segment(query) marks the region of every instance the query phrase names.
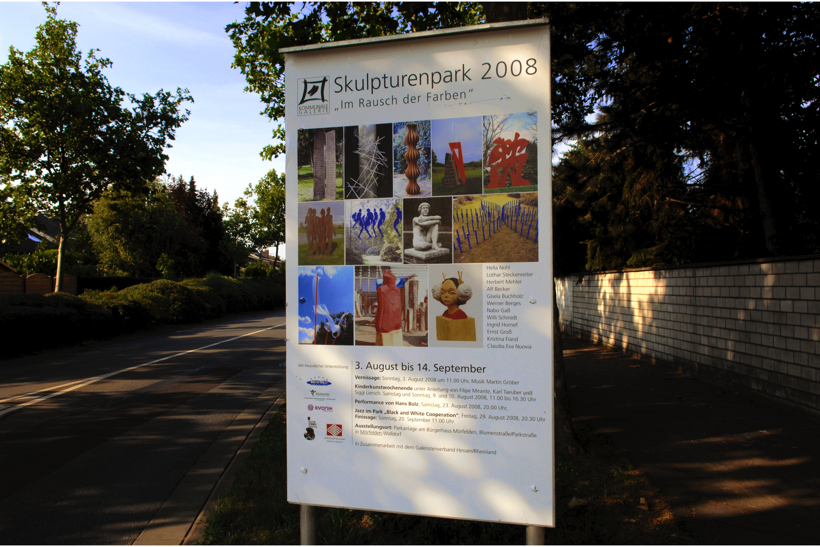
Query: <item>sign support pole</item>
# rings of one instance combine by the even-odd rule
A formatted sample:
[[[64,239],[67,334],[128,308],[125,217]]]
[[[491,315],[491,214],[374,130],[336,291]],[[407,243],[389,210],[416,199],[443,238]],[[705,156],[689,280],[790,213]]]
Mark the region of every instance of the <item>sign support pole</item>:
[[[545,528],[538,526],[526,526],[526,545],[545,545]]]
[[[316,510],[315,506],[302,504],[300,507],[300,545],[316,545],[317,533]],[[527,538],[529,538],[529,526]]]

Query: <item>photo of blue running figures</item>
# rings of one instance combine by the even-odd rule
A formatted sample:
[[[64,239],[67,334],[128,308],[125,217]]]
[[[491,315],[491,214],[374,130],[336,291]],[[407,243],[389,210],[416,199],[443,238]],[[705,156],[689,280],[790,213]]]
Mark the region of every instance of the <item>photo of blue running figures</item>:
[[[403,258],[402,237],[402,200],[393,198],[386,199],[352,200],[345,201],[345,263],[349,265],[385,265],[401,263]]]

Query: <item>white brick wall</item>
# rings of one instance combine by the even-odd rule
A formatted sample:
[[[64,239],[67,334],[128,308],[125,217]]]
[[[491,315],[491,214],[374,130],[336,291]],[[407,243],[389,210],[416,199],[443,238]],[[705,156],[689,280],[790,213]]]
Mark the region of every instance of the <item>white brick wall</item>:
[[[556,278],[556,290],[562,330],[651,358],[685,366],[720,383],[739,384],[779,402],[820,416],[820,258],[811,257],[775,261],[713,265],[655,270],[638,270]]]

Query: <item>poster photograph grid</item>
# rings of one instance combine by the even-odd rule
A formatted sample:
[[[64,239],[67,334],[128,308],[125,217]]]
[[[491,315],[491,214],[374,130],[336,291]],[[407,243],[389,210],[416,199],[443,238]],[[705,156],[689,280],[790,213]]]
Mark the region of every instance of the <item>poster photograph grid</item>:
[[[468,286],[471,294],[483,295],[481,271],[477,270],[464,279],[469,264],[538,261],[537,112],[299,130],[299,262],[300,344],[361,345],[428,347],[440,345],[482,347],[474,320],[481,320],[481,304],[463,296]],[[384,293],[395,293],[396,310],[379,310],[377,294],[381,288]],[[455,303],[448,305],[451,291],[460,292]],[[392,314],[392,324],[385,323],[387,313]],[[475,308],[472,318],[465,312]]]

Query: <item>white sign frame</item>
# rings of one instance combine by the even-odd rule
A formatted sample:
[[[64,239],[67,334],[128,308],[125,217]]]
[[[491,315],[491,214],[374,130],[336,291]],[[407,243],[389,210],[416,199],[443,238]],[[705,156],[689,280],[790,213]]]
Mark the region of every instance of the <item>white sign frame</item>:
[[[555,526],[553,363],[550,64],[550,29],[546,20],[496,24],[284,49],[286,66],[287,280],[288,500],[293,503],[550,527]],[[529,191],[502,204],[501,194],[486,193],[487,160],[481,159],[482,192],[465,206],[443,191],[453,205],[449,230],[441,221],[442,236],[453,249],[449,264],[395,265],[405,286],[402,298],[414,292],[401,320],[427,330],[427,346],[409,346],[402,325],[403,347],[373,346],[366,327],[384,320],[364,321],[374,313],[372,281],[350,264],[311,266],[332,250],[339,236],[316,240],[314,256],[304,250],[311,208],[349,225],[368,225],[376,235],[376,223],[353,218],[356,208],[339,209],[339,200],[315,200],[299,196],[299,137],[315,148],[319,139],[326,139],[325,156],[312,156],[311,163],[339,160],[329,143],[352,134],[361,149],[367,127],[390,123],[395,135],[405,121],[430,120],[430,147],[435,151],[436,128],[451,126],[454,139],[461,120],[471,125],[476,117],[511,115],[513,129],[526,127],[523,113],[538,113],[529,141],[537,140],[537,198]],[[455,277],[458,270],[473,286],[473,299],[462,306],[475,320],[475,343],[437,339],[438,329],[453,324],[438,318],[445,306],[434,300],[433,289],[446,277]],[[456,262],[473,242],[506,228],[522,238],[520,247],[534,250],[536,260],[461,264]],[[351,315],[337,316],[347,304],[335,303],[333,328],[317,329],[323,304],[349,287],[353,294]],[[394,228],[403,242],[403,260],[408,261],[409,217],[419,217],[418,201],[402,201],[404,221],[378,225],[380,233]],[[355,324],[353,345],[333,345],[328,342],[350,325]],[[469,130],[459,143],[473,151]],[[313,307],[313,318],[298,311],[307,303]],[[390,169],[395,172],[398,161],[391,148]],[[461,184],[472,180],[473,174],[457,176]],[[437,195],[429,199],[436,207],[445,202]],[[512,129],[500,137],[512,144]],[[525,170],[509,161],[511,173]],[[358,127],[355,133],[330,129]],[[504,197],[520,192],[506,187]],[[421,305],[422,290],[430,298]],[[428,179],[435,180],[431,163]],[[481,211],[467,210],[479,203]]]

